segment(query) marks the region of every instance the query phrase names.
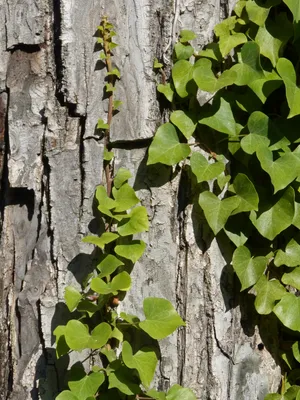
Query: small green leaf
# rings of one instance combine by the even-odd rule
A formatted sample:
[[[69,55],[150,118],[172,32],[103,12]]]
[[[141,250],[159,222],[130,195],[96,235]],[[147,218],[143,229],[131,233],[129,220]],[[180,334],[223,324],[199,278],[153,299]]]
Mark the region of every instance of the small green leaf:
[[[122,212],[127,210],[131,208],[140,202],[133,188],[127,183],[125,183],[118,189],[117,190],[115,186],[112,190],[112,193],[114,198],[116,202],[116,205],[114,211],[117,212]]]
[[[107,76],[113,75],[117,77],[119,80],[121,76],[121,75],[119,70],[116,68],[115,67],[112,71],[107,73]]]
[[[201,154],[193,151],[190,161],[191,168],[193,173],[196,175],[198,183],[216,178],[218,176],[224,171],[225,167],[224,163],[219,161],[215,162],[210,162]]]
[[[180,385],[176,384],[169,389],[169,390],[166,397],[166,400],[197,400],[196,396],[195,395],[192,391],[191,389],[181,387]]]
[[[57,358],[59,358],[69,352],[70,348],[67,344],[65,338],[65,332],[66,326],[58,325],[53,332],[53,334],[56,338],[56,352]]]
[[[71,392],[71,391],[66,390],[62,392],[56,397],[56,399],[54,400],[82,400],[80,399]]]
[[[116,91],[115,90],[115,88],[112,83],[106,83],[105,85],[106,91],[107,93],[112,92]]]
[[[108,341],[111,336],[112,330],[109,324],[105,322],[102,322],[93,329],[89,340],[89,348],[94,349],[99,349],[105,345]]]
[[[153,379],[156,367],[158,361],[156,353],[152,348],[148,347],[141,347],[133,356],[133,351],[131,346],[126,340],[123,344],[122,353],[122,358],[126,366],[131,369],[136,369],[138,372],[142,383],[145,388],[149,387]]]
[[[288,328],[295,331],[300,331],[300,317],[299,319],[300,311],[300,298],[295,296],[294,294],[289,293],[282,297],[282,298],[278,304],[274,307],[273,311],[280,321]]]
[[[222,62],[222,55],[221,55],[218,43],[208,43],[210,44],[206,45],[204,50],[200,51],[199,56],[209,58],[214,60],[218,62]],[[198,64],[198,63],[199,62],[195,63]]]
[[[91,396],[94,396],[97,391],[104,381],[105,377],[104,373],[100,372],[93,372],[89,375],[87,375],[83,378],[77,381],[70,381],[69,380],[68,385],[70,389],[79,399],[84,400]]]
[[[232,263],[235,271],[242,285],[241,290],[247,289],[248,288],[255,284],[264,272],[268,261],[266,257],[251,257],[251,254],[247,247],[241,246],[236,249],[233,255]]]
[[[121,167],[117,172],[117,173],[114,179],[114,187],[118,189],[129,179],[133,176],[132,175],[131,172],[127,169]]]
[[[73,287],[71,286],[67,286],[65,290],[65,292],[64,297],[68,308],[70,312],[74,311],[79,303],[82,297],[81,293]]]
[[[110,210],[116,206],[116,202],[112,199],[108,197],[106,190],[103,185],[100,185],[96,187],[95,197],[101,207],[104,207]]]
[[[99,119],[97,125],[97,129],[101,129],[104,130],[109,129],[109,125],[102,120],[104,119]]]
[[[263,274],[256,284],[254,288],[257,294],[255,301],[255,307],[258,313],[262,315],[266,315],[271,313],[275,305],[276,301],[281,299],[286,293],[285,288],[281,285],[279,281],[275,279],[267,280],[266,276]]]
[[[103,159],[106,161],[111,161],[113,159],[114,155],[114,153],[110,151],[107,151],[106,147],[104,150],[103,157]]]
[[[234,210],[238,207],[240,200],[236,196],[221,200],[211,192],[207,191],[200,194],[199,203],[204,212],[206,218],[209,225],[213,231],[215,235],[224,227],[228,218]]]
[[[245,43],[248,41],[246,35],[242,33],[238,33],[228,36],[220,37],[219,44],[220,51],[223,57],[227,56],[233,48]]]
[[[149,297],[144,300],[143,304],[143,308],[146,319],[138,324],[142,330],[143,330],[153,338],[159,340],[164,338],[173,333],[177,328],[181,326],[185,326],[184,322],[178,314],[171,303],[167,300],[162,298],[155,298]]]
[[[163,64],[159,62],[157,58],[154,59],[153,68],[155,69],[159,69],[163,67]]]
[[[298,0],[283,0],[283,1],[288,7],[292,13],[293,15],[294,21],[297,22],[300,20],[300,4]]]
[[[145,250],[146,246],[146,245],[143,241],[135,240],[125,245],[117,245],[115,248],[115,253],[122,257],[123,257],[130,260],[134,263],[142,256]]]
[[[185,159],[190,153],[190,147],[186,144],[180,142],[178,135],[174,126],[170,123],[167,123],[160,126],[157,131],[155,136],[149,148],[149,152],[147,165],[159,163],[172,166]]]
[[[181,30],[180,35],[180,41],[181,43],[185,43],[192,40],[196,38],[197,36],[193,31],[189,30]]]
[[[95,245],[103,249],[105,245],[117,239],[119,236],[118,234],[110,232],[104,232],[100,237],[96,236],[87,236],[81,240],[86,243],[90,243]]]
[[[75,320],[69,320],[65,328],[65,336],[66,342],[70,349],[80,351],[84,349],[89,347],[89,345],[90,335],[87,327],[79,321]]]
[[[116,110],[124,103],[120,100],[114,100],[113,103],[113,109]]]
[[[217,37],[221,37],[225,36],[226,37],[230,36],[232,30],[233,31],[234,30],[236,23],[236,16],[232,16],[228,18],[217,24],[214,28],[214,31]]]
[[[275,237],[281,232],[288,228],[292,224],[294,215],[294,190],[290,187],[279,197],[275,198],[275,203],[271,205],[265,210],[261,212],[257,213],[255,211],[251,211],[250,218],[253,224],[260,233],[261,235],[270,240],[274,240]]]
[[[209,59],[202,58],[196,62],[195,67],[193,74],[193,77],[197,85],[200,89],[208,92],[213,93],[227,86],[234,84],[236,77],[236,72],[229,70],[224,71],[218,79],[212,71],[212,63]]]
[[[285,265],[289,267],[295,267],[299,265],[300,265],[300,236],[298,233],[295,237],[290,240],[285,249],[285,252],[280,249],[279,249],[275,257],[274,264],[277,266]]]
[[[279,58],[277,65],[277,70],[284,82],[286,89],[286,95],[290,111],[288,118],[291,118],[295,116],[300,114],[300,88],[296,84],[296,73],[293,65],[290,60],[283,58]]]
[[[113,291],[127,291],[130,289],[131,285],[131,279],[129,274],[125,271],[123,271],[115,276],[110,284],[110,288],[111,287]]]
[[[194,49],[191,45],[187,45],[179,42],[175,44],[174,49],[176,56],[177,59],[180,60],[189,60],[190,58],[194,53]]]
[[[282,281],[285,285],[289,285],[297,289],[298,290],[300,290],[300,268],[298,267],[291,271],[293,272],[283,274],[282,279]],[[299,260],[298,262],[298,266],[300,264]]]
[[[119,45],[117,43],[111,42],[109,44],[109,49],[111,50],[117,47]]]
[[[174,92],[172,88],[171,87],[170,83],[166,83],[168,84],[159,84],[157,87],[157,91],[163,94],[169,102],[172,102],[173,100]]]
[[[104,280],[98,277],[91,279],[91,289],[97,293],[100,294],[104,295],[109,294],[115,292]],[[116,293],[117,295],[117,292]]]
[[[118,233],[122,236],[133,235],[139,233],[144,232],[149,230],[149,224],[147,212],[146,208],[142,206],[133,209],[130,214],[119,223],[117,229]]]
[[[110,275],[120,266],[125,264],[115,256],[110,254],[109,254],[97,265],[97,269],[101,272],[98,277],[100,278],[109,276]]]
[[[178,60],[173,67],[172,72],[172,76],[174,85],[177,92],[180,97],[184,98],[188,96],[191,90],[188,86],[190,85],[193,80],[193,67],[190,63],[189,61],[183,60]]]
[[[182,111],[183,110],[177,110],[172,113],[170,117],[171,122],[182,132],[184,136],[188,139],[191,137],[194,132],[196,128],[197,122],[194,122],[195,118],[191,113]]]
[[[140,388],[136,381],[135,377],[133,376],[132,371],[125,366],[121,366],[120,362],[121,361],[117,360],[113,362],[109,366],[112,371],[109,371],[108,377],[109,383],[109,389],[113,388],[117,388],[120,392],[125,394],[129,396],[135,394],[140,393]]]
[[[240,200],[239,206],[234,210],[233,214],[255,210],[258,211],[259,198],[256,190],[253,184],[248,177],[244,174],[239,173],[235,178],[233,184],[234,189],[236,194]]]

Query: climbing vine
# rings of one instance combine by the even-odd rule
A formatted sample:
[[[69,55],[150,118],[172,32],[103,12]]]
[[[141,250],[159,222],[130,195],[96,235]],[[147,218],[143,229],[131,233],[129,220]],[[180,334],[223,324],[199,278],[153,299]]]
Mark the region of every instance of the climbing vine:
[[[166,394],[150,388],[159,358],[159,349],[158,340],[163,339],[185,324],[170,302],[162,298],[146,298],[143,303],[144,319],[140,320],[137,316],[117,311],[117,307],[131,286],[130,273],[134,264],[142,255],[146,247],[145,242],[132,236],[148,231],[149,225],[146,208],[140,205],[139,199],[128,181],[132,176],[128,169],[120,168],[115,174],[113,161],[114,157],[110,140],[110,128],[115,112],[122,102],[114,99],[117,81],[120,77],[120,71],[112,66],[113,49],[118,45],[112,40],[116,34],[111,23],[104,17],[98,29],[99,34],[98,43],[103,47],[99,57],[105,63],[107,71],[105,89],[108,100],[107,122],[100,118],[97,127],[104,137],[104,149],[103,180],[107,186],[100,185],[96,188],[95,201],[97,208],[97,218],[101,227],[97,236],[86,236],[83,241],[97,246],[94,253],[95,270],[87,276],[80,292],[74,286],[68,286],[65,291],[65,300],[72,317],[67,324],[57,326],[54,332],[56,339],[56,353],[58,358],[70,353],[83,351],[92,352],[87,358],[93,357],[93,365],[90,371],[76,364],[70,369],[67,382],[68,388],[57,395],[56,400],[114,400],[147,399],[170,400],[196,400],[191,390],[183,388],[179,385],[173,385]]]
[[[227,237],[232,245],[232,265],[241,285],[241,291],[247,290],[255,295],[255,307],[258,314],[266,316],[272,313],[277,317],[279,329],[284,332],[278,352],[283,360],[283,377],[280,393],[267,394],[265,400],[300,399],[300,280],[300,134],[300,96],[299,79],[300,57],[300,8],[298,0],[238,0],[231,16],[214,27],[215,41],[198,52],[190,43],[196,36],[189,30],[182,31],[174,52],[174,63],[169,81],[158,84],[158,90],[170,103],[170,121],[159,127],[149,148],[148,165],[160,163],[170,166],[183,165],[190,175],[192,181],[196,182],[194,203],[200,206],[210,228],[219,241]],[[154,66],[158,70],[163,71],[163,65],[156,60]]]

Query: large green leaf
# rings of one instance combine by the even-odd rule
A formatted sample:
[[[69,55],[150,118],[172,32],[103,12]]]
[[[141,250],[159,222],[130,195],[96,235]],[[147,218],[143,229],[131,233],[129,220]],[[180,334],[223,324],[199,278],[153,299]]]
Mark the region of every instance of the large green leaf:
[[[196,175],[198,183],[216,178],[219,175],[224,171],[225,167],[224,163],[218,161],[214,162],[210,162],[201,154],[197,152],[193,152],[190,161],[191,168],[193,173]]]
[[[184,98],[188,96],[190,91],[191,91],[189,87],[192,84],[193,80],[193,67],[189,61],[184,60],[180,60],[175,63],[175,64],[172,69],[172,77],[175,88],[177,92],[180,97]]]
[[[277,252],[275,257],[274,264],[277,266],[285,265],[289,267],[295,267],[299,265],[300,265],[300,234],[297,234],[296,237],[292,238],[287,245],[284,252],[280,248]]]
[[[169,102],[172,102],[173,100],[174,92],[170,84],[171,83],[166,83],[168,84],[159,84],[157,87],[157,91],[163,94]]]
[[[233,48],[237,47],[238,46],[247,42],[247,37],[245,34],[241,33],[236,33],[229,36],[220,37],[219,44],[220,51],[223,57],[227,56]],[[227,71],[231,73],[233,72],[231,71]]]
[[[56,399],[54,400],[82,400],[80,399],[71,392],[71,391],[66,390],[62,392],[56,397]]]
[[[291,118],[299,114],[300,114],[300,88],[296,84],[296,73],[293,65],[290,60],[283,58],[279,58],[277,65],[277,70],[284,82],[286,90],[286,95],[290,111],[288,118]]]
[[[215,24],[214,31],[216,36],[219,37],[228,37],[234,29],[236,24],[237,19],[236,16],[232,16],[228,18],[227,18],[216,25]]]
[[[259,26],[263,26],[268,16],[269,12],[269,8],[265,7],[260,7],[255,0],[248,0],[245,5],[246,6],[246,10],[250,20]]]
[[[233,187],[236,194],[240,200],[238,207],[233,211],[233,214],[255,210],[258,210],[259,197],[255,188],[253,184],[248,177],[244,174],[239,173],[235,178],[233,183]]]
[[[293,15],[294,21],[297,22],[300,20],[300,4],[298,0],[283,0],[283,1],[289,8]]]
[[[148,165],[153,164],[160,163],[168,165],[174,165],[187,157],[190,153],[190,147],[186,144],[180,142],[176,129],[171,123],[166,123],[159,127],[151,144],[149,148]]]
[[[197,122],[194,121],[195,117],[188,112],[185,112],[181,110],[176,110],[178,111],[174,111],[170,116],[170,119],[173,124],[182,132],[184,136],[188,139],[191,137],[194,132],[196,128]]]
[[[234,84],[241,86],[246,85],[256,80],[265,78],[263,71],[260,64],[260,57],[259,46],[254,42],[248,42],[243,45],[241,52],[241,61],[237,64],[232,67],[230,70],[236,72],[237,78]]]
[[[70,312],[74,311],[75,307],[76,308],[80,301],[82,297],[81,293],[73,287],[71,286],[67,286],[65,290],[64,297],[68,308]]]
[[[250,218],[253,224],[260,233],[263,236],[270,240],[272,240],[281,232],[288,228],[292,224],[294,215],[294,191],[290,186],[279,198],[275,198],[275,204],[272,204],[263,211],[258,213],[254,211],[251,211]]]
[[[190,58],[194,53],[194,49],[191,45],[178,42],[178,43],[175,44],[174,49],[176,56],[177,59],[180,60],[189,60]]]
[[[122,212],[127,210],[139,203],[139,200],[133,188],[127,183],[124,183],[119,189],[113,188],[112,191],[113,196],[116,202],[116,205],[114,211],[117,212]]]
[[[134,263],[142,256],[146,247],[146,245],[143,241],[135,240],[125,245],[116,245],[115,250],[116,254],[120,256],[130,260]]]
[[[236,136],[236,123],[232,112],[230,103],[223,98],[214,100],[213,104],[208,112],[203,112],[198,123],[206,125],[218,131],[232,136]]]
[[[140,393],[140,386],[136,383],[136,379],[132,373],[130,369],[125,366],[121,365],[120,361],[117,360],[109,364],[108,373],[109,389],[116,388],[128,396]]]
[[[143,308],[146,319],[138,324],[142,330],[143,330],[153,338],[159,340],[164,338],[173,333],[177,328],[181,326],[185,326],[184,322],[178,314],[171,303],[167,300],[162,298],[155,298],[149,297],[144,300],[143,304]]]
[[[122,168],[119,168],[116,175],[114,179],[114,187],[117,189],[119,189],[126,181],[132,177],[132,176],[131,172],[127,169],[120,167]]]
[[[115,276],[110,284],[110,287],[115,291],[127,291],[130,289],[131,285],[131,278],[127,271],[123,271]]]
[[[299,319],[300,311],[300,298],[295,296],[294,294],[288,293],[283,297],[278,304],[274,307],[273,311],[282,323],[288,328],[295,331],[300,331],[300,317]]]
[[[97,269],[101,272],[98,276],[99,278],[106,277],[113,273],[119,266],[124,265],[124,263],[115,256],[110,254],[109,254],[105,256],[105,258],[97,265]]]
[[[89,347],[89,345],[90,335],[87,327],[79,321],[75,320],[70,320],[67,324],[65,330],[65,336],[66,342],[70,348],[70,349],[79,351]]]
[[[103,185],[99,185],[96,189],[95,196],[100,206],[106,208],[110,210],[111,209],[115,207],[115,201],[112,199],[108,197],[106,190]]]
[[[141,347],[133,356],[133,351],[131,345],[126,341],[124,340],[122,350],[122,358],[126,366],[131,369],[136,369],[138,372],[142,383],[145,388],[149,387],[153,379],[156,367],[158,361],[156,353],[152,348],[148,347]]]
[[[132,235],[143,232],[148,231],[149,227],[149,224],[147,212],[146,208],[142,206],[133,209],[129,215],[118,224],[118,228],[117,229],[118,233],[122,236]]]
[[[224,227],[228,218],[231,214],[238,206],[240,202],[239,198],[236,196],[229,198],[221,200],[215,195],[208,191],[207,191],[200,194],[199,203],[204,212],[206,218],[209,225],[213,231],[215,235]]]
[[[266,257],[251,257],[251,254],[247,247],[241,246],[236,249],[233,255],[232,263],[235,271],[242,285],[241,290],[243,290],[255,284],[262,275],[267,265],[268,261]]]
[[[95,245],[103,249],[105,245],[117,239],[119,236],[118,234],[110,232],[104,232],[100,237],[96,236],[87,236],[82,239],[83,242],[90,243]]]
[[[201,90],[213,93],[223,88],[224,87],[229,86],[233,84],[236,78],[236,72],[228,70],[223,72],[221,76],[218,78],[215,76],[212,70],[212,63],[209,59],[201,58],[196,62],[194,71],[193,76],[195,81],[197,85]]]
[[[278,280],[274,279],[270,280],[267,280],[266,276],[263,274],[256,284],[254,288],[256,292],[255,307],[258,313],[264,315],[270,314],[275,306],[275,302],[283,297],[286,293],[285,289]]]
[[[192,391],[191,389],[181,387],[180,385],[176,384],[169,389],[169,390],[166,397],[166,400],[197,400],[196,396],[195,395]]]
[[[266,147],[261,147],[257,152],[257,156],[260,162],[262,168],[269,174],[276,193],[276,192],[285,188],[294,180],[300,175],[300,154],[295,152],[289,152],[282,155],[277,160],[273,161],[273,153]]]
[[[286,285],[289,285],[297,289],[298,290],[300,290],[300,268],[298,267],[291,271],[293,272],[283,274],[282,278],[282,282]]]
[[[68,381],[68,385],[71,391],[72,392],[81,400],[86,400],[89,396],[94,396],[100,386],[101,386],[105,379],[105,377],[104,373],[100,372],[93,372],[89,375],[87,375],[83,378],[79,380],[75,381]]]
[[[90,339],[89,340],[89,345],[88,347],[92,349],[99,349],[105,345],[108,341],[111,336],[112,331],[111,327],[108,323],[104,322],[103,322],[98,325],[92,330]]]

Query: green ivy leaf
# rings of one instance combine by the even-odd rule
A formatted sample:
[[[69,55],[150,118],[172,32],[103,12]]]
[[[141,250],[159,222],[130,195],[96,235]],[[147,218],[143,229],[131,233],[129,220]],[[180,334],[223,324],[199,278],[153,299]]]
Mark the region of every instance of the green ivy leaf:
[[[259,6],[256,1],[252,0],[248,0],[246,3],[246,9],[249,19],[253,22],[259,26],[263,26],[268,16],[269,12],[269,8]]]
[[[300,20],[300,4],[298,0],[283,0],[283,1],[288,7],[292,13],[293,15],[294,21],[297,22]]]
[[[248,42],[243,45],[241,52],[241,59],[239,63],[233,66],[230,70],[235,72],[237,76],[235,83],[236,85],[241,86],[246,85],[258,79],[264,79],[265,77],[262,69],[260,63],[260,50],[258,44],[254,42]]]
[[[300,343],[299,342],[295,342],[292,346],[292,349],[293,355],[298,362],[300,362],[300,345],[299,347]]]
[[[223,57],[225,57],[229,54],[232,49],[238,46],[247,42],[247,37],[245,34],[241,33],[237,33],[229,36],[220,37],[219,44],[220,51]]]
[[[96,189],[95,196],[96,200],[97,200],[100,207],[103,208],[110,210],[116,206],[116,202],[112,199],[108,197],[106,190],[103,185],[99,185]]]
[[[110,254],[109,254],[97,265],[97,269],[101,272],[98,276],[100,278],[106,277],[112,274],[119,266],[124,265],[124,263],[115,256]]]
[[[130,289],[131,285],[131,278],[129,274],[125,271],[123,271],[115,276],[109,286],[110,286],[113,291],[127,291]]]
[[[66,342],[70,349],[78,351],[80,351],[84,349],[89,347],[90,335],[87,327],[79,321],[75,320],[69,320],[65,328],[65,336]]]
[[[146,319],[139,323],[140,328],[153,338],[159,340],[164,338],[173,333],[177,328],[181,326],[185,326],[184,322],[178,314],[171,303],[167,300],[162,298],[155,298],[149,297],[144,300],[143,304],[143,308]]]
[[[107,76],[113,75],[117,77],[119,80],[121,76],[121,75],[119,70],[116,68],[115,67],[112,71],[107,73]]]
[[[117,245],[115,248],[115,253],[120,256],[127,259],[131,260],[134,263],[142,256],[145,250],[146,246],[146,244],[142,241],[136,240],[134,240],[128,244],[124,245]]]
[[[172,113],[170,117],[171,122],[182,132],[184,136],[188,139],[192,136],[196,128],[197,122],[194,122],[195,118],[191,113],[182,111],[183,110],[179,110],[172,112]]]
[[[114,198],[116,202],[116,205],[114,211],[117,212],[122,212],[127,210],[131,208],[140,202],[133,188],[127,183],[125,183],[118,189],[114,188],[113,186],[112,193]]]
[[[293,65],[290,60],[283,58],[279,58],[277,65],[277,70],[284,82],[286,89],[286,95],[290,111],[288,118],[291,118],[295,116],[300,114],[300,88],[297,87],[296,82],[296,73]]]
[[[99,119],[97,125],[97,129],[101,129],[104,130],[109,129],[109,125],[102,120],[104,119]]]
[[[163,64],[159,62],[157,58],[154,59],[153,68],[155,69],[159,69],[163,67]]]
[[[147,390],[146,395],[153,399],[158,400],[166,400],[166,394],[163,392],[159,392],[153,389],[152,389],[148,391]]]
[[[81,240],[86,243],[90,243],[95,245],[103,249],[105,245],[115,240],[119,237],[119,235],[114,233],[108,232],[104,232],[100,237],[96,236],[87,236]]]
[[[105,147],[103,155],[103,159],[106,161],[111,161],[113,159],[114,155],[114,153],[109,151],[108,152],[106,148]]]
[[[110,363],[108,375],[109,385],[109,389],[113,388],[117,388],[120,392],[125,394],[129,396],[140,393],[140,389],[139,385],[135,383],[135,378],[131,370],[126,367],[127,366],[122,366],[119,360],[117,360],[111,363]]]
[[[220,77],[217,79],[212,70],[212,63],[209,59],[202,58],[196,62],[195,67],[193,74],[193,77],[197,85],[200,89],[208,92],[213,93],[227,86],[234,84],[236,77],[236,72],[229,70],[224,71]]]
[[[293,295],[295,294],[287,293],[274,308],[273,311],[280,321],[288,328],[295,331],[300,331],[300,317],[299,319],[300,311],[300,298]]]
[[[105,377],[104,373],[100,372],[93,372],[89,375],[87,375],[83,378],[77,381],[70,381],[69,380],[68,385],[71,391],[81,400],[86,400],[89,396],[94,396],[100,386],[101,386],[105,379]]]
[[[174,92],[172,88],[171,87],[170,83],[166,83],[168,84],[159,84],[157,87],[157,91],[163,94],[169,102],[172,102],[173,100]]]
[[[281,232],[288,228],[292,224],[294,215],[294,191],[290,186],[280,197],[275,198],[275,203],[270,206],[265,210],[258,213],[251,211],[250,218],[253,224],[260,233],[261,235],[270,240],[274,240],[275,237]]]
[[[258,313],[262,315],[266,315],[271,313],[275,305],[276,301],[281,299],[286,293],[285,288],[281,285],[279,281],[275,279],[267,280],[266,276],[263,274],[256,284],[254,288],[257,294],[255,301],[255,307]]]
[[[211,43],[207,45],[206,45],[205,49],[201,51],[200,50],[199,56],[209,58],[214,60],[218,62],[222,62],[222,55],[221,55],[218,43]],[[199,62],[195,63],[198,64],[198,63]]]
[[[118,100],[114,100],[113,103],[113,109],[115,110],[119,109],[119,108],[123,103],[122,101]]]
[[[295,267],[299,265],[300,265],[300,234],[297,234],[295,237],[290,240],[285,249],[285,252],[280,249],[279,249],[275,257],[274,264],[278,267],[282,265],[285,265],[289,267]]]
[[[68,353],[70,349],[66,342],[65,337],[65,330],[66,326],[59,325],[59,326],[55,327],[57,328],[53,331],[53,335],[56,336],[56,352],[57,358],[59,358],[64,355]]]
[[[118,224],[117,230],[120,235],[122,236],[133,235],[139,233],[144,232],[149,230],[149,224],[147,212],[146,208],[142,206],[133,209],[129,215]]]
[[[166,397],[166,400],[197,400],[196,396],[195,395],[192,391],[191,389],[181,387],[180,385],[176,384],[169,389],[169,390]]]
[[[201,193],[199,199],[199,203],[204,212],[204,214],[210,227],[213,231],[215,235],[224,227],[228,218],[234,210],[238,207],[240,200],[236,197],[237,196],[221,200],[211,192],[207,191]]]
[[[112,331],[111,326],[107,323],[106,322],[102,322],[93,329],[90,336],[89,343],[88,347],[92,349],[99,349],[105,345],[108,341],[111,336]]]
[[[145,388],[149,387],[153,379],[156,367],[158,361],[156,353],[151,347],[143,347],[140,349],[133,355],[133,351],[131,345],[126,341],[124,341],[122,349],[122,358],[126,366],[131,369],[136,369],[138,372],[142,383]]]
[[[240,200],[239,206],[233,212],[233,214],[255,210],[258,211],[259,198],[256,190],[253,184],[248,177],[244,174],[239,173],[235,178],[233,184],[234,189],[236,194]]]
[[[66,390],[62,392],[56,397],[56,399],[54,400],[80,400],[82,399],[78,399],[78,397],[74,395],[71,391]]]
[[[266,257],[251,257],[251,254],[247,247],[241,246],[236,249],[233,255],[232,263],[235,271],[240,281],[242,286],[241,291],[250,287],[255,284],[264,272],[268,261]]]
[[[186,144],[180,142],[178,135],[174,126],[170,123],[166,123],[159,127],[153,140],[149,148],[149,152],[147,164],[148,165],[159,163],[172,166],[176,164],[186,158],[190,153],[190,147]]]
[[[298,267],[291,272],[283,274],[282,278],[282,282],[286,285],[289,285],[297,289],[298,290],[300,290],[300,268]],[[298,264],[299,266],[299,261]]]
[[[117,294],[117,291],[113,290],[110,285],[109,285],[102,279],[98,277],[96,277],[91,280],[91,289],[95,292],[99,294],[105,295],[110,293]]]
[[[205,181],[212,180],[218,176],[224,171],[225,167],[224,163],[219,161],[210,163],[201,153],[193,152],[190,161],[192,172],[196,175],[198,183]]]
[[[179,33],[181,43],[185,43],[189,41],[193,40],[197,37],[195,33],[193,31],[189,30],[181,30],[180,35]]]
[[[237,20],[236,16],[232,16],[228,18],[227,18],[216,25],[214,28],[215,35],[218,37],[224,37],[222,36],[228,37],[234,29],[236,24],[236,20]]]
[[[273,73],[268,75],[264,78],[257,79],[253,81],[248,82],[248,86],[260,101],[264,104],[270,95],[284,83],[274,70]]]
[[[68,308],[70,312],[74,311],[79,303],[82,297],[81,293],[73,287],[71,286],[67,286],[65,290],[64,297]]]
[[[184,98],[188,96],[191,90],[192,89],[188,87],[191,86],[191,82],[193,81],[193,67],[190,63],[189,61],[184,60],[180,60],[175,63],[175,64],[172,69],[172,77],[175,89],[180,97]]]
[[[250,236],[251,232],[251,228],[254,226],[250,223],[248,216],[245,215],[247,214],[240,214],[238,215],[230,216],[224,228],[224,231],[229,238],[235,245],[236,247],[243,246],[247,241]]]
[[[260,162],[262,169],[268,173],[270,177],[275,190],[275,193],[285,188],[294,180],[300,175],[300,153],[293,152],[286,153],[279,157],[277,160],[273,161],[273,154],[267,147],[261,147],[257,152],[257,156]]]
[[[179,60],[189,60],[190,58],[194,53],[194,48],[190,45],[184,44],[179,42],[175,44],[174,49],[176,57]]]
[[[214,100],[212,106],[208,112],[204,113],[199,119],[199,123],[206,125],[220,132],[222,132],[231,136],[236,136],[236,123],[232,111],[230,104],[224,98]]]
[[[127,169],[121,167],[117,172],[117,173],[114,179],[114,186],[117,190],[118,189],[127,181],[132,177],[132,176],[131,172]]]

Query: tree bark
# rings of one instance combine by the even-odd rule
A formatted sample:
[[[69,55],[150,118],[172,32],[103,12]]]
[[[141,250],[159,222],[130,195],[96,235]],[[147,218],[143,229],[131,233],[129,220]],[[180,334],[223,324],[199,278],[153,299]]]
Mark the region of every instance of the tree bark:
[[[67,321],[68,315],[63,301],[64,287],[69,284],[78,284],[88,270],[91,260],[92,246],[82,243],[81,238],[94,229],[92,203],[95,185],[102,183],[102,165],[103,143],[95,128],[99,118],[106,118],[107,102],[103,97],[105,71],[101,66],[95,35],[102,16],[106,15],[116,25],[118,47],[113,60],[123,76],[117,86],[118,98],[124,102],[121,111],[113,120],[111,138],[115,148],[116,165],[130,169],[135,178],[132,182],[148,212],[151,223],[150,232],[143,237],[148,245],[146,252],[133,271],[133,287],[121,306],[132,313],[141,314],[142,300],[148,296],[165,297],[173,303],[187,323],[186,327],[160,343],[162,355],[155,383],[160,390],[176,383],[191,387],[201,400],[262,400],[268,391],[276,391],[280,380],[280,371],[276,356],[276,326],[271,317],[265,325],[255,316],[252,295],[239,294],[239,287],[230,265],[230,250],[225,241],[216,241],[209,232],[200,211],[190,203],[190,184],[184,171],[176,173],[165,166],[146,168],[146,151],[154,132],[164,118],[158,102],[156,88],[157,78],[152,68],[155,56],[165,61],[167,74],[171,66],[172,47],[181,28],[192,29],[198,34],[197,46],[202,47],[212,39],[214,25],[231,12],[234,0],[91,0],[86,2],[74,0],[0,0],[0,200],[1,213],[0,272],[0,398],[16,400],[52,400],[63,387],[66,368],[77,359],[72,354],[60,360],[55,359],[53,328]]]

